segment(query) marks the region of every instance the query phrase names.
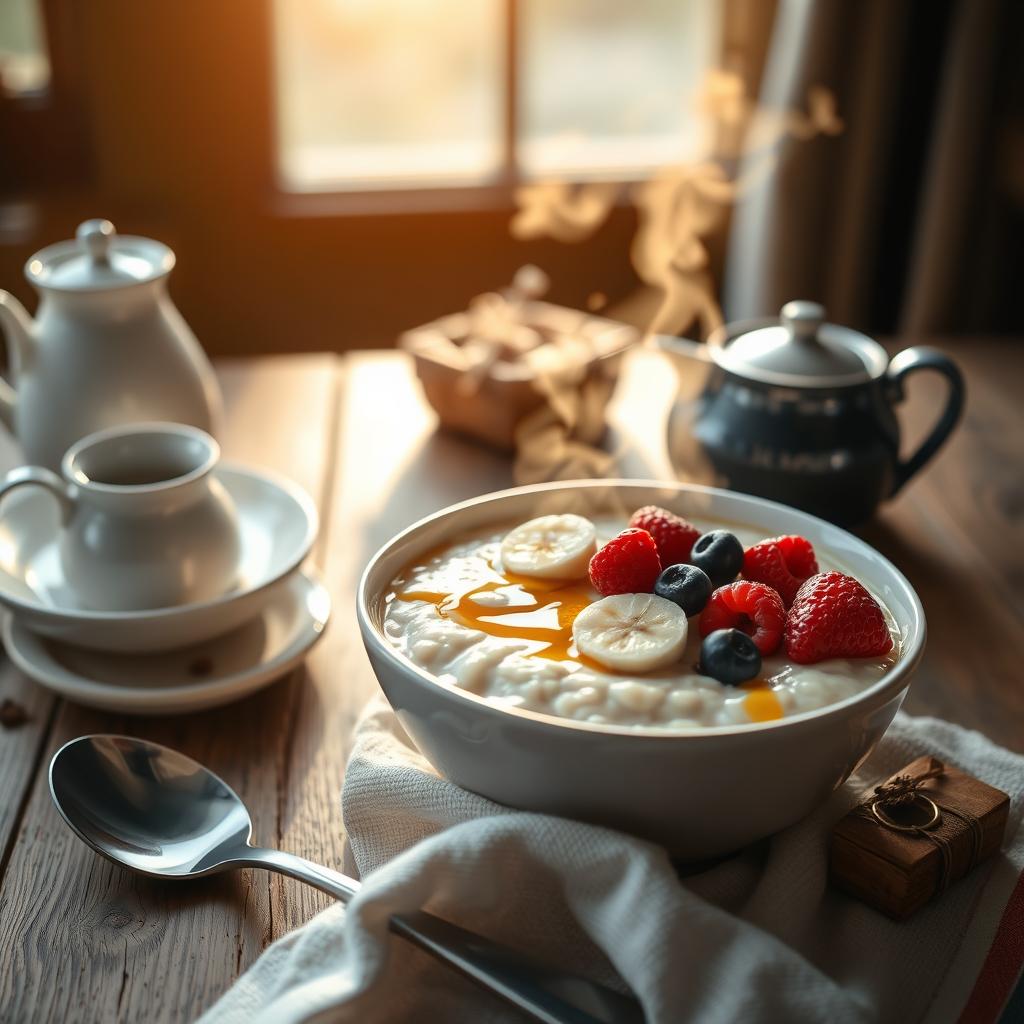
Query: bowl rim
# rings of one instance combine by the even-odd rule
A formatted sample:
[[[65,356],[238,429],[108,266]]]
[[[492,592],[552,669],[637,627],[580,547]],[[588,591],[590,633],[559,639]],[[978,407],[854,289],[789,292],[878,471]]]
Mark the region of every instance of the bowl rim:
[[[356,611],[365,646],[437,691],[440,697],[464,701],[482,713],[504,715],[545,728],[620,737],[634,736],[673,742],[711,740],[730,735],[747,736],[803,727],[822,718],[831,717],[862,703],[895,695],[920,663],[928,632],[923,606],[913,586],[896,566],[873,547],[843,528],[814,515],[771,500],[726,489],[679,481],[645,478],[612,478],[604,479],[580,479],[519,486],[491,492],[450,505],[421,518],[395,535],[375,552],[361,574],[356,597]],[[757,508],[766,507],[844,535],[852,544],[882,564],[903,593],[912,613],[906,649],[895,665],[871,686],[842,700],[773,721],[683,729],[664,726],[632,726],[581,721],[532,710],[502,705],[458,686],[446,685],[386,641],[371,614],[371,604],[382,595],[368,593],[370,575],[395,547],[428,524],[471,508],[510,497],[578,488],[648,488],[723,497]]]

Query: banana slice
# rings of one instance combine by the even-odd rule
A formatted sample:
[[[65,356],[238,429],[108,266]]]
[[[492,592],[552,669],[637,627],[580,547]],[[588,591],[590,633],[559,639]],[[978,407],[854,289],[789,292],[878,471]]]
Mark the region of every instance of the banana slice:
[[[592,604],[579,613],[573,624],[573,636],[579,652],[607,667],[618,671],[645,672],[671,664],[679,660],[686,646],[688,626],[687,617],[680,607],[673,602],[652,594],[621,594],[606,597]]]
[[[596,532],[593,524],[585,518],[575,514],[545,515],[514,528],[504,539],[501,546],[501,559],[504,568],[510,572],[525,576],[539,578],[574,579],[586,576],[590,559],[596,551]]]

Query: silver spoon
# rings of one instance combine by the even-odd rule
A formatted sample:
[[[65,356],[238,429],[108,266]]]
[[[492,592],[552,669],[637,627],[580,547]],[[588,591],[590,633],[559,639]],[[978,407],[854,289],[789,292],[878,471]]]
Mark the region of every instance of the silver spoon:
[[[82,736],[65,744],[53,757],[49,771],[50,792],[63,819],[84,842],[107,859],[148,876],[173,879],[194,878],[243,867],[261,867],[301,880],[346,903],[359,891],[359,881],[285,852],[250,846],[252,822],[242,801],[217,775],[179,752],[140,739],[109,735]],[[521,955],[423,911],[391,917],[391,930],[544,1024],[643,1024],[643,1012],[635,1000],[591,981],[560,973],[524,959]]]

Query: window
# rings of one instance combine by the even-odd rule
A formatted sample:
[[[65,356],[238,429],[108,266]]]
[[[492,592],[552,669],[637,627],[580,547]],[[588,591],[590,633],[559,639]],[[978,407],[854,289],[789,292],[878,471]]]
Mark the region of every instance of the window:
[[[636,180],[669,158],[689,156],[695,83],[721,58],[718,19],[728,26],[736,0],[201,0],[159,3],[67,0],[0,0],[0,50],[48,59],[49,79],[42,91],[0,96],[0,281],[19,286],[24,258],[35,249],[66,236],[83,215],[101,212],[127,230],[169,241],[181,266],[172,282],[175,300],[204,344],[217,353],[389,345],[404,330],[466,305],[468,297],[506,284],[523,263],[539,263],[551,277],[554,300],[581,308],[596,291],[615,301],[636,287],[629,254],[636,223],[634,210],[618,203],[584,248],[511,234],[520,182],[555,175]],[[761,11],[766,0],[741,0]]]
[[[528,176],[594,176],[609,172],[637,172],[692,156],[696,142],[692,112],[701,83],[714,60],[713,5],[699,0],[520,0],[522,43],[519,56],[520,166]]]
[[[346,181],[380,186],[445,179],[453,183],[484,179],[496,173],[501,163],[501,42],[502,0],[309,0],[299,5],[292,0],[277,0],[276,32],[279,168],[286,187],[296,190],[328,189]]]
[[[717,3],[706,0],[419,0],[275,0],[276,116],[279,177],[286,191],[315,192],[498,183],[533,177],[625,177],[692,155],[697,142],[691,114],[703,76],[715,60]]]
[[[4,0],[0,5],[0,93],[12,96],[30,95],[44,91],[49,83],[50,75],[49,57],[46,50],[37,0]]]

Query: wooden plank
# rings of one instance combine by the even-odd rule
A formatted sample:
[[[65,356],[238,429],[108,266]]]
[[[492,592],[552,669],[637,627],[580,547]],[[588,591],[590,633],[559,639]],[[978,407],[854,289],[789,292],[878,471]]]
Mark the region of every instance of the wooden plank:
[[[331,518],[326,530],[325,577],[331,587],[336,621],[309,661],[309,684],[301,691],[293,720],[287,774],[295,782],[287,789],[281,847],[340,868],[343,838],[340,791],[351,744],[352,725],[377,685],[364,652],[355,619],[356,583],[367,561],[377,548],[402,528],[445,505],[512,483],[509,462],[484,448],[435,431],[435,417],[424,405],[405,357],[396,353],[362,354],[348,356],[338,426]],[[279,885],[280,903],[274,910],[275,930],[296,927],[329,903],[329,899],[312,889],[285,880]]]
[[[870,524],[858,532],[902,569],[919,593],[928,619],[928,645],[905,706],[910,713],[935,715],[980,731],[1010,749],[1024,751],[1024,687],[1020,687],[1020,666],[1024,657],[1024,454],[1019,386],[1024,376],[1024,353],[1018,341],[1010,340],[969,340],[943,346],[960,364],[968,381],[967,409],[960,427],[934,461]],[[901,414],[911,448],[931,424],[944,401],[944,385],[937,377],[923,374],[911,381],[910,393]]]
[[[2,878],[11,850],[18,823],[42,757],[57,703],[55,697],[28,680],[4,658],[0,663],[0,703],[8,699],[24,712],[26,720],[17,726],[6,728],[0,725],[0,835],[0,878]],[[4,429],[0,434],[0,474],[4,474],[24,461],[18,446],[9,433]]]
[[[348,357],[337,403],[331,362],[277,360],[224,368],[224,381],[233,412],[225,452],[287,471],[319,495],[324,518],[318,557],[335,601],[334,623],[303,674],[222,712],[167,721],[119,719],[62,706],[44,754],[71,735],[94,728],[122,728],[175,745],[208,762],[235,784],[253,809],[256,836],[324,863],[339,865],[343,838],[339,793],[351,742],[351,726],[375,685],[354,621],[355,586],[363,565],[378,546],[407,524],[441,506],[512,483],[510,463],[480,447],[434,431],[434,416],[423,404],[404,356],[385,352]],[[89,854],[56,820],[40,772],[35,781],[0,893],[0,1007],[16,1009],[15,1019],[72,1020],[82,1004],[98,1019],[191,1020],[211,1003],[271,939],[303,923],[328,900],[296,882],[246,872],[181,890],[129,877]],[[979,728],[1010,747],[1024,748],[1024,691],[1015,683],[1024,650],[1020,593],[1024,578],[1020,478],[1020,413],[1014,387],[1024,369],[1024,352],[1012,344],[965,343],[954,350],[970,380],[972,395],[965,425],[933,465],[861,533],[905,570],[921,594],[931,625],[930,646],[907,706]],[[663,429],[675,384],[655,354],[637,353],[612,410],[610,445],[627,475],[670,476]],[[924,379],[915,382],[904,416],[910,436],[921,431],[938,406],[942,389]]]
[[[56,1021],[80,1019],[83,1006],[94,1020],[187,1021],[209,1005],[265,947],[275,933],[267,874],[242,872],[179,888],[135,877],[98,858],[71,834],[52,807],[42,769],[37,775],[0,890],[0,949],[4,950],[5,969],[0,973],[0,1006],[13,1020]],[[179,748],[223,774],[249,804],[259,837],[270,843],[277,841],[288,730],[282,729],[301,684],[301,671],[285,683],[223,710],[168,719],[133,718],[96,712],[65,703],[60,706],[41,768],[59,745],[78,734],[101,731],[126,732]],[[224,366],[222,376],[230,413],[223,444],[225,456],[287,473],[308,489],[322,506],[331,459],[336,391],[336,361],[332,356],[272,359]]]
[[[3,875],[12,846],[17,825],[30,789],[35,780],[57,703],[51,694],[30,682],[5,659],[0,664],[0,703],[8,699],[26,715],[24,723],[9,727],[0,726],[0,850],[0,879]]]

